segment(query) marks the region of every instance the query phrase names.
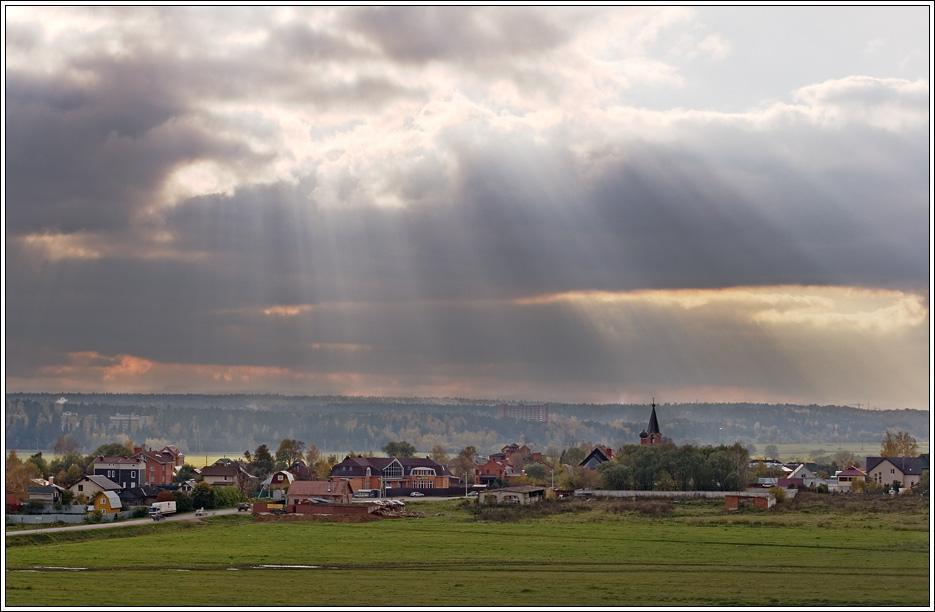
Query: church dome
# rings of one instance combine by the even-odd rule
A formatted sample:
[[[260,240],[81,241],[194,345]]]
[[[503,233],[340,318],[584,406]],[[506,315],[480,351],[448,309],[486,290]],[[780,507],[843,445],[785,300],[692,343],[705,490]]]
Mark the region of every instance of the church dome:
[[[640,438],[646,438],[650,435],[644,430],[642,430],[639,435]]]

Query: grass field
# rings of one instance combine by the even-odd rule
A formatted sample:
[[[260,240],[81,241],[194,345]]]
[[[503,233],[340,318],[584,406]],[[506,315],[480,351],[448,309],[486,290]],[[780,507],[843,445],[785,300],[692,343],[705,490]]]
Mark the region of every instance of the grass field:
[[[840,451],[854,452],[862,461],[865,456],[878,456],[882,447],[879,442],[848,443],[833,442],[821,443],[812,443],[779,443],[774,445],[779,449],[778,457],[773,457],[784,461],[799,460],[809,460],[817,456],[826,455],[832,455]],[[753,455],[760,456],[764,454],[767,444],[756,444],[757,450]],[[919,453],[925,453],[929,450],[927,442],[919,442]]]
[[[199,523],[151,525],[106,531],[60,534],[33,534],[10,540],[6,550],[6,605],[448,605],[898,605],[929,604],[928,502],[917,498],[883,499],[868,503],[841,502],[806,494],[782,510],[726,515],[719,504],[702,502],[647,506],[656,516],[647,516],[620,502],[581,502],[534,511],[536,518],[517,520],[522,509],[497,512],[480,519],[456,502],[409,504],[427,514],[424,518],[387,520],[365,523],[268,523],[241,516],[220,517]],[[259,568],[263,565],[314,566],[306,568]]]

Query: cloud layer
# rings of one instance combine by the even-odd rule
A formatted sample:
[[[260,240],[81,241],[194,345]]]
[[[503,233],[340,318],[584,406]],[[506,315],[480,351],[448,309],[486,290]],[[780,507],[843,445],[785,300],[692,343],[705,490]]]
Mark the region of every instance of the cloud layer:
[[[928,318],[928,82],[909,67],[889,74],[829,74],[740,109],[726,94],[723,108],[638,102],[651,92],[687,95],[715,65],[746,61],[743,48],[718,30],[718,12],[679,8],[536,9],[525,7],[352,8],[8,7],[6,231],[9,386],[16,388],[69,388],[429,393],[611,401],[644,393],[748,397],[925,406],[927,385],[922,359]],[[715,297],[698,309],[665,300],[682,290]]]

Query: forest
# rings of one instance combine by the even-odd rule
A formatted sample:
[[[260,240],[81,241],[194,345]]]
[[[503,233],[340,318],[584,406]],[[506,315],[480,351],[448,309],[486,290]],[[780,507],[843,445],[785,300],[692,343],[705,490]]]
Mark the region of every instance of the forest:
[[[449,398],[376,398],[317,396],[241,395],[160,395],[15,393],[6,395],[5,430],[7,448],[52,450],[56,440],[66,434],[74,446],[86,452],[102,444],[123,440],[155,447],[173,443],[185,452],[239,452],[286,438],[302,440],[328,452],[375,452],[392,440],[406,440],[422,452],[437,446],[453,451],[472,445],[480,452],[494,452],[509,441],[526,442],[540,449],[565,448],[585,443],[600,443],[615,447],[638,442],[638,434],[647,424],[651,406],[632,404],[548,404],[549,422],[526,421],[503,414],[504,402]],[[711,444],[740,442],[748,447],[778,443],[878,442],[886,430],[910,431],[920,442],[928,442],[928,412],[915,410],[865,410],[844,406],[734,403],[708,404],[661,404],[656,406],[662,433],[677,444]]]

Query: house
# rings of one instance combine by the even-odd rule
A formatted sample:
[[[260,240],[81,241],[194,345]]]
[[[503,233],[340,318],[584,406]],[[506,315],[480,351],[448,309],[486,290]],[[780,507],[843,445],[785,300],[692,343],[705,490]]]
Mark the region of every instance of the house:
[[[90,500],[94,498],[97,493],[103,491],[119,491],[123,487],[104,476],[92,474],[93,475],[86,475],[69,489],[76,498],[82,497],[86,500]]]
[[[264,480],[264,484],[268,484],[268,488],[272,490],[282,489],[287,491],[295,480],[295,475],[286,470],[282,470],[272,473],[268,479],[268,483]]]
[[[122,501],[117,493],[113,491],[107,491],[103,490],[94,495],[89,511],[95,511],[107,514],[115,514],[119,512],[123,509],[123,505]]]
[[[160,450],[159,453],[164,456],[168,456],[172,458],[176,468],[181,468],[184,464],[185,455],[174,445],[167,445]]]
[[[431,459],[411,457],[407,458],[347,456],[344,460],[333,467],[330,475],[332,479],[347,480],[355,491],[362,489],[401,488],[423,489],[448,488],[459,481],[446,467]]]
[[[313,498],[322,499],[337,503],[349,503],[353,495],[352,487],[347,480],[328,481],[314,480],[303,481],[299,480],[293,483],[288,490],[287,501],[288,505],[308,503],[313,503]]]
[[[790,473],[785,478],[800,478],[804,481],[814,479],[818,477],[817,472],[809,468],[806,464],[802,463],[794,467]]]
[[[190,494],[194,491],[197,481],[193,479],[189,479],[181,483],[180,482],[178,489],[183,492]]]
[[[838,490],[849,491],[854,481],[864,482],[866,479],[866,473],[856,467],[852,466],[837,472],[835,476],[838,486]]]
[[[92,463],[92,474],[104,476],[110,480],[118,484],[125,489],[141,486],[147,483],[145,479],[146,471],[146,463],[141,457],[99,456]]]
[[[504,460],[499,460],[491,458],[485,463],[475,467],[475,484],[491,485],[494,481],[506,482],[509,477],[515,475],[516,473],[512,466]]]
[[[915,487],[924,472],[929,471],[929,454],[924,454],[917,457],[866,457],[866,480],[889,488],[896,482],[901,490],[908,491]]]
[[[123,507],[126,508],[137,506],[147,506],[156,500],[159,490],[153,487],[146,486],[144,487],[137,487],[120,490],[116,492],[120,500]]]
[[[510,504],[527,505],[533,503],[541,502],[545,497],[546,488],[542,487],[529,486],[515,486],[481,492],[478,496],[478,504]]]
[[[172,483],[175,475],[176,465],[176,457],[169,452],[155,451],[151,449],[147,450],[138,447],[134,449],[134,457],[145,463],[143,484],[157,485],[166,485]]]
[[[315,475],[310,467],[302,460],[297,460],[290,465],[287,469],[294,476],[295,480],[314,480]]]
[[[201,470],[202,481],[214,486],[237,486],[244,490],[251,487],[252,484],[257,478],[246,471],[240,462],[234,462],[224,463],[218,462]]]
[[[47,504],[57,504],[61,503],[62,499],[63,488],[53,484],[43,486],[32,486],[27,488],[28,501]]]
[[[654,398],[653,397],[651,414],[647,430],[641,431],[639,435],[641,445],[654,445],[663,443],[663,438],[659,426],[655,408]]]
[[[578,465],[588,469],[596,469],[601,464],[613,459],[614,454],[612,448],[599,446],[593,449]]]

